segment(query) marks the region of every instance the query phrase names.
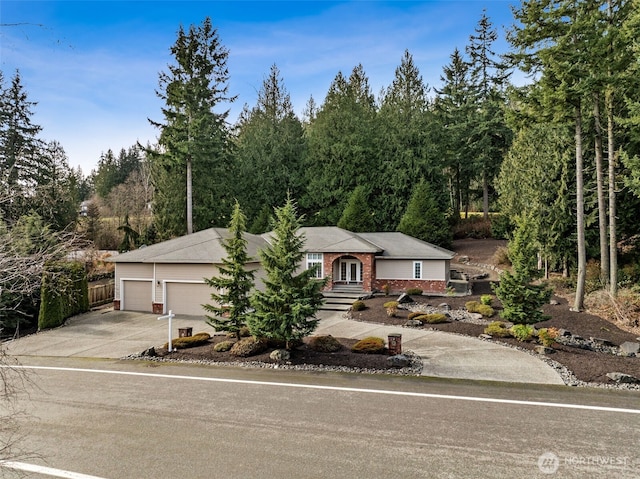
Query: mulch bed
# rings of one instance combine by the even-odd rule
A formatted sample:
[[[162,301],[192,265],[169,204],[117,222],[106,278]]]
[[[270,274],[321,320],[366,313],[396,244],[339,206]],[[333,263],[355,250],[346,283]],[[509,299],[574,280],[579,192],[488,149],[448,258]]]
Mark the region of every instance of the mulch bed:
[[[567,367],[580,381],[613,384],[606,374],[612,372],[620,372],[640,378],[640,357],[624,357],[571,347],[556,343],[554,346],[555,352],[547,357]],[[571,311],[566,299],[554,296],[559,305],[544,305],[543,310],[551,319],[535,324],[536,328],[543,328],[553,327],[567,330],[586,339],[593,337],[607,340],[618,346],[626,341],[638,342],[638,335],[621,329],[600,317],[585,312],[577,313]],[[408,311],[399,309],[395,318],[390,318],[383,307],[384,303],[397,298],[381,296],[366,300],[367,309],[352,313],[352,319],[382,324],[395,325],[403,325],[407,320]],[[445,302],[453,309],[464,309],[464,304],[468,301],[480,301],[480,294],[488,294],[490,290],[489,282],[477,282],[474,287],[475,295],[460,297],[414,297],[414,301],[436,306]],[[424,326],[430,329],[476,337],[483,333],[485,326],[456,321],[446,323]],[[533,351],[539,343],[533,342],[520,342],[513,338],[495,338],[494,340],[507,345]],[[493,319],[499,320],[500,304],[494,298],[494,308],[497,314]]]

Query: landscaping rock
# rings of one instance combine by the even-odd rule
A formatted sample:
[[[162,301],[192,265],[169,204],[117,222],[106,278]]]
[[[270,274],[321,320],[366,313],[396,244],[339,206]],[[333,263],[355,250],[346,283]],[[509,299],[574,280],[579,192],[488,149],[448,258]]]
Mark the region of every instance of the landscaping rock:
[[[618,372],[614,372],[610,373],[607,373],[606,376],[617,383],[636,384],[640,384],[640,379],[630,375],[624,373]]]
[[[554,305],[556,306],[560,304],[559,301],[555,300],[556,299],[551,299],[549,302],[550,305]]]
[[[540,345],[539,345],[535,347],[536,354],[537,353],[542,355],[546,355],[551,354],[555,352],[556,351],[552,348]]]
[[[391,367],[398,368],[403,368],[409,366],[412,360],[407,356],[403,354],[398,354],[400,355],[395,355],[387,358],[387,362]]]
[[[440,303],[437,308],[444,311],[450,311],[451,309],[450,305],[446,303]]]
[[[279,361],[286,361],[290,359],[290,352],[285,349],[276,349],[270,353],[270,357],[272,360]]]
[[[482,333],[484,334],[482,334],[479,335],[479,339],[488,340],[494,339],[493,338],[491,335]]]
[[[625,342],[620,345],[620,350],[623,355],[628,356],[637,355],[640,351],[640,343],[630,342]]]
[[[594,345],[599,346],[615,346],[612,342],[606,339],[590,337],[590,340]]]
[[[413,302],[413,300],[410,296],[405,293],[402,293],[398,298],[396,301],[400,304],[409,303]]]
[[[150,348],[142,352],[142,356],[147,357],[156,357],[158,356],[156,351],[154,347],[150,347]]]
[[[403,325],[406,327],[421,327],[423,324],[423,322],[419,320],[413,319],[414,320],[409,320]]]

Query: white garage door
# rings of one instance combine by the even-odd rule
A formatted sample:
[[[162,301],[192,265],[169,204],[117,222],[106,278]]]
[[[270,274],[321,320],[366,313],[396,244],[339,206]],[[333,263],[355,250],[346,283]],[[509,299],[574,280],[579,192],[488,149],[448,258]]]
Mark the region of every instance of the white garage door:
[[[122,310],[135,311],[152,312],[152,281],[140,281],[124,280],[123,285],[121,308]]]
[[[211,303],[211,296],[212,289],[207,284],[201,283],[182,283],[166,282],[166,311],[170,310],[176,314],[193,315],[202,316],[207,314],[201,305]]]

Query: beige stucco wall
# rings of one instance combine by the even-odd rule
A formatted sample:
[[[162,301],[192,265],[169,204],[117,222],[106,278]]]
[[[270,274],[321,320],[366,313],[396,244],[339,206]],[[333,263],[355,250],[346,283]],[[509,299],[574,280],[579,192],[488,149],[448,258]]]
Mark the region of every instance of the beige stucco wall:
[[[386,280],[400,279],[404,280],[413,279],[414,269],[414,262],[419,260],[388,260],[376,259],[376,278],[379,280]],[[448,280],[448,262],[444,260],[421,260],[422,267],[422,279],[427,280]]]
[[[140,263],[120,263],[116,264],[115,275],[115,287],[114,298],[118,301],[121,297],[121,279],[148,279],[153,280],[153,265]]]

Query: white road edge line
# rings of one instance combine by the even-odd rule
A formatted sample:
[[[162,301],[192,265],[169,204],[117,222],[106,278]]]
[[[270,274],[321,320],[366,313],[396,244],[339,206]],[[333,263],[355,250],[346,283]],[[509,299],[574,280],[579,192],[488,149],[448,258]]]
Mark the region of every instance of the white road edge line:
[[[54,477],[69,479],[105,479],[100,477],[56,469],[48,467],[25,463],[12,461],[0,461],[0,467],[3,467],[11,469],[42,474]]]
[[[252,385],[296,388],[374,394],[454,400],[531,406],[585,410],[633,414],[640,414],[640,409],[633,409],[575,404],[491,398],[449,395],[403,391],[379,390],[373,389],[315,385],[266,381],[214,378],[193,376],[173,375],[107,370],[38,366],[0,366],[0,368],[6,368],[63,371],[146,377],[168,379],[175,379],[210,382],[230,383]]]

